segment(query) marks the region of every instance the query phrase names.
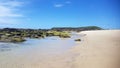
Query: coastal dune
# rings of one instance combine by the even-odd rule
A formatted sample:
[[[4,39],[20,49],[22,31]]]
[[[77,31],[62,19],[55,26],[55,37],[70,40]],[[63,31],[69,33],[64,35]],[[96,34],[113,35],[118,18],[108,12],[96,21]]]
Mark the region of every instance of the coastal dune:
[[[83,35],[85,36],[81,38],[82,40],[82,42],[77,44],[76,46],[72,48],[71,52],[78,55],[75,57],[73,63],[72,61],[73,67],[74,68],[120,68],[120,37],[119,33],[120,35],[120,30],[100,30],[96,31],[84,31],[79,33],[79,35]]]

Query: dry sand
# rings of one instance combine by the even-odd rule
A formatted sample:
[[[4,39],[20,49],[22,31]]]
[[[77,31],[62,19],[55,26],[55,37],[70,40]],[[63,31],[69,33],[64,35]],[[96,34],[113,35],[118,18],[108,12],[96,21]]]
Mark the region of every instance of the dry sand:
[[[71,52],[75,53],[78,55],[73,59],[75,60],[71,63],[74,65],[73,68],[120,68],[120,37],[119,33],[120,35],[120,30],[103,30],[99,31],[84,31],[78,34],[83,35],[83,34],[87,35],[82,38],[83,41],[80,43],[78,43],[78,45],[74,47],[73,48]]]

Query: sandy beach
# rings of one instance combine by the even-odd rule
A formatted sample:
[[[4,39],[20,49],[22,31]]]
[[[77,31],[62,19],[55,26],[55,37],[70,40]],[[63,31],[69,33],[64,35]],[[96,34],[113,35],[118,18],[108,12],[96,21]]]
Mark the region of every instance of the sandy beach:
[[[23,52],[17,52],[19,53],[13,52],[8,53],[4,54],[1,54],[0,57],[0,68],[120,68],[120,38],[119,33],[120,35],[120,30],[102,30],[98,31],[84,31],[77,34],[82,36],[82,41],[80,42],[76,42],[76,45],[71,48],[66,52],[59,55],[57,55],[47,54],[46,57],[42,57],[40,53],[40,49],[38,47],[30,48],[31,49],[26,48],[27,50]]]
[[[102,30],[100,31],[85,31],[78,33],[81,35],[87,35],[83,37],[82,38],[82,42],[80,43],[78,43],[78,45],[74,47],[73,46],[72,52],[76,53],[77,54],[78,54],[75,58],[73,62],[72,62],[74,66],[73,68],[120,68],[120,37],[119,33],[120,35],[120,30]]]

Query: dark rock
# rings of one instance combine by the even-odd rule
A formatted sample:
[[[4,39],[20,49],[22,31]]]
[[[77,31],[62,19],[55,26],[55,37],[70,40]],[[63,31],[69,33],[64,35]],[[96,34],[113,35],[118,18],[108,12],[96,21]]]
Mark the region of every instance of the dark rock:
[[[81,39],[75,39],[75,41],[81,41]]]

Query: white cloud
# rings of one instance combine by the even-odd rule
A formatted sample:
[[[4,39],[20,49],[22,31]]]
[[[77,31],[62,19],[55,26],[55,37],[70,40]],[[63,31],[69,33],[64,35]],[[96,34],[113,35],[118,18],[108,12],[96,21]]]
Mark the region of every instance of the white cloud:
[[[58,3],[54,4],[54,7],[58,8],[63,7],[69,4],[71,4],[71,1],[66,1],[63,3]]]
[[[54,4],[54,7],[59,7],[57,8],[62,7],[65,5],[61,4]]]
[[[18,19],[6,17],[1,17],[0,20],[0,24],[15,24],[19,23],[18,20]]]
[[[24,2],[12,1],[0,1],[0,24],[12,24],[17,22],[18,18],[24,17],[25,16],[21,13],[19,12],[22,11],[18,8],[21,7],[24,5]]]
[[[12,1],[8,1],[6,2],[0,2],[0,5],[12,7],[19,7],[23,5],[24,3],[24,2]]]

